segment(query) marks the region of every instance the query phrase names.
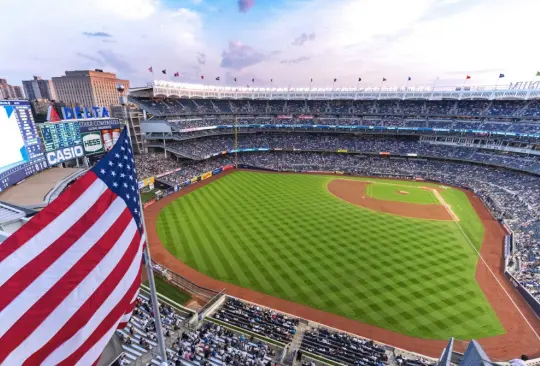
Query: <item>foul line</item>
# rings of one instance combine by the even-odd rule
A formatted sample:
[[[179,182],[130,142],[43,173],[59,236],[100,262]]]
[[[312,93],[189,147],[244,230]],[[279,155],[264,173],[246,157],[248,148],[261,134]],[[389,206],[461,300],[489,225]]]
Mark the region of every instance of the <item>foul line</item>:
[[[478,256],[487,268],[493,277],[494,278],[510,300],[517,310],[538,340],[540,341],[540,337],[533,327],[522,312],[518,306],[504,287],[490,267],[479,252],[466,234],[458,223],[458,222],[454,221],[475,252],[479,255]]]

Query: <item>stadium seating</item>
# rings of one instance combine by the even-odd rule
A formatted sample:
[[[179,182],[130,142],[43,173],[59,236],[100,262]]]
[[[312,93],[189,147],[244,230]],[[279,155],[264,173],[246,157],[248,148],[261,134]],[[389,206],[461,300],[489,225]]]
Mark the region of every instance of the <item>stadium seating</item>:
[[[290,342],[295,334],[299,320],[274,311],[250,304],[241,301],[233,298],[228,298],[216,314],[213,315],[214,318],[238,327],[284,343]]]
[[[147,295],[140,293],[138,296],[136,306],[126,328],[122,330],[117,330],[117,334],[120,336],[124,353],[122,364],[129,364],[152,352],[157,346],[155,323],[153,317],[153,308]],[[172,340],[175,338],[175,334],[182,326],[184,322],[191,314],[187,312],[182,312],[167,305],[162,305],[160,308],[161,318],[166,338]],[[159,364],[156,359],[155,363]]]
[[[534,172],[540,172],[540,157],[506,153],[502,154],[498,151],[461,146],[454,146],[419,142],[418,138],[412,137],[360,136],[344,134],[312,134],[290,133],[286,134],[274,133],[259,133],[257,134],[239,134],[237,144],[239,149],[264,148],[273,148],[307,150],[322,150],[331,151],[344,150],[378,154],[382,152],[405,155],[412,153],[419,155],[469,160]],[[170,142],[166,144],[173,152],[187,156],[197,156],[202,159],[223,151],[234,149],[236,145],[234,135],[218,135],[180,141]],[[197,138],[211,133],[207,132],[201,133],[197,132]],[[161,144],[149,146],[161,147]]]
[[[170,359],[173,360],[175,365],[227,365],[232,364],[240,366],[257,365],[270,365],[272,360],[276,354],[276,348],[259,340],[249,339],[242,334],[238,334],[228,329],[216,324],[209,322],[205,322],[200,329],[192,331],[184,331],[181,336],[173,344]]]
[[[384,362],[388,361],[385,348],[376,345],[373,341],[351,336],[344,333],[330,331],[324,328],[316,328],[305,333],[300,348],[311,353],[317,354],[338,362],[351,365],[356,364],[375,366],[379,365],[381,361]]]

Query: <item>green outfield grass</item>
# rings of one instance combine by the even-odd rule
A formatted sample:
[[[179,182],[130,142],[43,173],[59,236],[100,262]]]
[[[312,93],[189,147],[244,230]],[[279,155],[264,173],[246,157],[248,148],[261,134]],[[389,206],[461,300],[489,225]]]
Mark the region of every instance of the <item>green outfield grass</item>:
[[[447,339],[451,336],[461,339],[481,338],[504,333],[504,329],[475,280],[477,257],[470,244],[454,222],[421,220],[380,213],[350,204],[332,195],[326,186],[336,176],[234,172],[186,195],[173,202],[160,213],[157,224],[160,239],[171,253],[190,266],[214,278],[408,335],[429,339]],[[475,246],[480,247],[484,231],[483,226],[465,195],[456,189],[447,189],[442,194],[462,220],[459,224]],[[434,185],[423,182],[394,181],[416,192],[419,186]],[[393,181],[370,179],[369,181],[389,183]]]
[[[368,185],[366,188],[368,196],[376,199],[421,204],[438,204],[438,201],[432,192],[415,186],[402,186],[401,182],[397,182],[378,182]],[[409,192],[407,195],[399,193],[401,191]]]

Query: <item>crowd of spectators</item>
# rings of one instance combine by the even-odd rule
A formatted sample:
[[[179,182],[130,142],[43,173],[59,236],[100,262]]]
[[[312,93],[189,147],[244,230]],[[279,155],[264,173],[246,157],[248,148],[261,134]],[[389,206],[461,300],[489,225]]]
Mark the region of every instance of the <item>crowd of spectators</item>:
[[[157,347],[157,340],[156,327],[153,315],[153,308],[149,298],[145,295],[139,294],[136,300],[136,304],[128,324],[123,330],[116,331],[121,340],[124,353],[123,359],[121,361],[122,365],[131,363],[142,356],[151,352]],[[181,313],[167,305],[161,303],[160,310],[160,316],[162,323],[164,336],[169,340],[175,339],[184,321],[190,314],[186,313]]]
[[[178,167],[178,162],[173,158],[166,159],[162,153],[156,154],[135,155],[135,164],[138,171],[137,175],[139,179],[147,178],[153,176],[172,170]]]
[[[471,146],[455,146],[436,144],[429,141],[422,142],[416,137],[361,136],[350,134],[333,134],[301,133],[260,133],[256,134],[239,134],[237,143],[233,135],[222,135],[171,142],[166,144],[175,151],[188,157],[207,158],[217,153],[235,148],[248,149],[259,148],[301,150],[322,150],[331,151],[344,150],[377,154],[383,152],[402,155],[411,154],[416,154],[420,156],[428,156],[450,158],[480,162],[540,173],[540,157],[536,155],[530,155],[503,153],[497,150],[489,150]]]
[[[535,118],[540,117],[540,103],[536,100],[529,101],[521,100],[510,101],[506,100],[449,100],[433,101],[401,100],[242,100],[206,99],[152,98],[133,97],[129,99],[154,115],[165,116],[176,116],[194,114],[225,114],[229,113],[250,114],[304,114],[308,113],[317,115],[328,114],[338,115],[345,114],[363,114],[409,116],[445,116],[513,118]]]
[[[220,118],[212,117],[195,117],[169,120],[169,123],[174,130],[180,131],[186,129],[217,126],[231,128],[236,124],[239,126],[268,124],[289,126],[289,125],[364,126],[398,127],[415,128],[436,128],[460,130],[470,130],[492,132],[523,133],[540,134],[540,123],[529,121],[500,121],[465,119],[460,119],[456,118],[452,119],[432,118],[428,119],[416,118],[407,118],[396,116],[368,116],[352,118],[348,117],[335,118],[327,117],[323,117],[313,118],[311,115],[306,118],[281,118],[238,116],[236,120],[229,117]]]
[[[215,365],[254,366],[272,366],[272,360],[277,352],[267,344],[253,339],[248,339],[243,335],[236,334],[230,330],[219,325],[209,322],[205,322],[201,328],[193,331],[184,331],[181,336],[171,345],[172,350],[170,359],[174,361],[175,366],[180,366],[184,364],[181,360],[188,361],[194,365],[206,366]]]
[[[228,298],[222,306],[213,316],[216,319],[238,327],[284,343],[289,343],[296,332],[296,328],[299,322],[297,318],[290,317],[270,309],[264,308],[232,298]]]
[[[324,328],[317,328],[315,329],[306,331],[303,338],[301,348],[311,353],[320,355],[340,363],[351,365],[379,366],[385,364],[388,360],[388,356],[385,348],[377,345],[373,341],[351,336],[344,333],[330,331]]]

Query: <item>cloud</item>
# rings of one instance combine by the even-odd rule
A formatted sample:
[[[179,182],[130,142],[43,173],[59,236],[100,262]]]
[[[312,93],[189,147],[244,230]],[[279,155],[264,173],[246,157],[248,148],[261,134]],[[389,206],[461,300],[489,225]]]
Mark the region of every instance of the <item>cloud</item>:
[[[117,54],[111,50],[100,50],[96,53],[101,56],[106,65],[111,67],[119,72],[129,74],[133,73],[135,71],[130,64],[126,61],[127,58]]]
[[[298,46],[302,46],[305,42],[312,41],[316,38],[316,37],[315,33],[305,34],[307,33],[302,33],[300,36],[295,39],[292,43],[292,45]]]
[[[86,66],[91,69],[96,67],[103,68],[111,68],[118,72],[126,74],[130,74],[135,71],[130,64],[126,61],[125,57],[119,56],[114,52],[110,50],[98,50],[96,55],[89,55],[85,53],[78,52],[77,56],[91,62]]]
[[[83,53],[77,52],[76,54],[77,56],[86,60],[90,61],[97,66],[102,67],[106,66],[105,65],[102,59],[94,56],[85,54]],[[91,66],[88,68],[92,68],[92,66]]]
[[[82,32],[83,35],[87,37],[103,37],[108,38],[112,37],[112,35],[108,33],[104,32]]]
[[[297,57],[299,58],[281,60],[280,63],[283,64],[296,64],[307,61],[311,59],[311,57],[303,56],[301,57]]]
[[[198,52],[197,55],[197,61],[199,65],[205,65],[206,63],[206,55],[204,53],[200,52]]]
[[[229,42],[229,46],[227,50],[222,53],[221,67],[225,68],[230,69],[240,70],[245,68],[259,63],[263,61],[269,57],[249,46],[243,44],[239,41],[235,41],[233,42]]]
[[[160,0],[55,0],[53,4],[37,0],[13,1],[4,2],[0,0],[2,4],[2,10],[15,16],[4,19],[3,25],[20,36],[16,39],[12,37],[0,37],[0,49],[14,49],[19,44],[34,44],[33,35],[24,31],[24,26],[16,17],[24,16],[26,21],[40,28],[40,36],[55,40],[55,48],[39,43],[31,47],[24,47],[19,50],[16,57],[0,57],[0,70],[13,80],[25,80],[34,73],[38,73],[45,78],[62,75],[66,70],[101,68],[105,71],[117,73],[119,77],[129,77],[132,85],[145,85],[152,75],[146,70],[152,65],[157,69],[185,69],[193,63],[197,51],[207,52],[203,45],[203,19],[200,13],[192,9],[169,8]],[[99,36],[100,31],[113,37]],[[45,61],[37,61],[33,58],[39,56]],[[58,48],[65,51],[58,54]],[[96,20],[100,25],[96,30]]]
[[[118,41],[105,39],[100,42],[104,43],[118,43],[116,42]]]
[[[255,0],[238,0],[238,6],[239,12],[245,13],[249,11],[254,5]]]

